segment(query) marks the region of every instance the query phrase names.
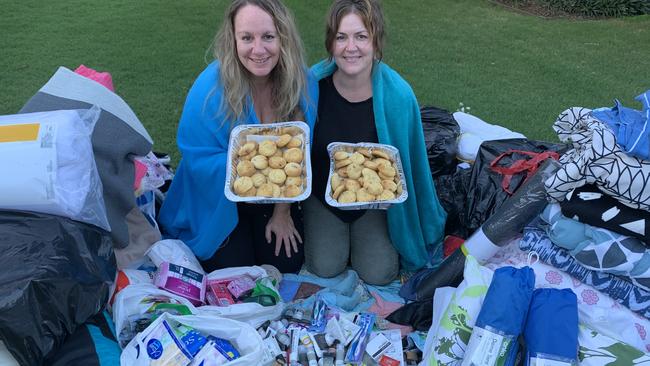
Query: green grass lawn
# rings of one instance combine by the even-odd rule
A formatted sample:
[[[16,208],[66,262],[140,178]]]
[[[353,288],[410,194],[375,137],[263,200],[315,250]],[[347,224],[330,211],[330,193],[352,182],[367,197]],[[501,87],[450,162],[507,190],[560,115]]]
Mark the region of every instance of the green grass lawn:
[[[412,84],[420,103],[456,110],[460,101],[471,108],[472,113],[488,122],[499,124],[523,133],[530,138],[555,140],[551,125],[558,113],[570,106],[598,107],[611,105],[613,97],[635,107],[633,97],[650,88],[650,16],[595,21],[549,20],[511,12],[486,0],[383,0],[388,21],[388,45],[384,60],[398,71]],[[50,2],[30,0],[16,1],[0,0],[0,114],[13,114],[44,84],[60,65],[73,69],[80,64],[112,73],[116,90],[131,106],[154,138],[156,150],[171,152],[176,162],[179,157],[175,143],[176,127],[187,91],[195,77],[212,58],[206,51],[219,24],[227,1],[220,0],[164,1],[138,0],[85,1],[65,0]],[[323,44],[324,18],[329,0],[285,0],[295,13],[311,64],[325,56]]]

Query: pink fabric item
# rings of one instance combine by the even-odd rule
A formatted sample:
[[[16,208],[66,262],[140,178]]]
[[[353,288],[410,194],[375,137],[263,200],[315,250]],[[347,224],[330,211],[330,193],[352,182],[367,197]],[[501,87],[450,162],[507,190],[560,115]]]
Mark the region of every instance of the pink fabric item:
[[[136,192],[140,189],[142,181],[147,172],[147,166],[143,163],[137,160],[134,160],[135,169],[135,173],[134,190]]]
[[[85,77],[97,82],[110,90],[114,92],[114,88],[111,74],[107,72],[99,72],[93,69],[89,68],[82,64],[78,68],[74,70],[74,72]]]
[[[370,290],[370,294],[374,297],[375,301],[368,311],[374,313],[379,317],[384,318],[396,310],[402,307],[404,304],[396,302],[390,302],[385,300],[378,294]],[[392,323],[385,321],[389,324],[388,329],[399,329],[403,338],[405,336],[414,331],[411,326],[406,326]]]

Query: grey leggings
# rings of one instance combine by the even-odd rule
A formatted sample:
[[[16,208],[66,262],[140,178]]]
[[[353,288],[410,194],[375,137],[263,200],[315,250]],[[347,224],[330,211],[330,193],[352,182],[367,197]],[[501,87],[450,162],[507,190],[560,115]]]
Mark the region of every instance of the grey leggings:
[[[350,261],[352,267],[366,283],[374,285],[385,285],[397,277],[399,269],[398,255],[392,244],[388,234],[386,214],[385,210],[367,210],[365,214],[355,221],[349,224],[342,221],[325,207],[318,198],[310,197],[304,203],[304,228],[305,236],[304,240],[305,262],[310,271],[320,277],[333,277],[343,272]]]

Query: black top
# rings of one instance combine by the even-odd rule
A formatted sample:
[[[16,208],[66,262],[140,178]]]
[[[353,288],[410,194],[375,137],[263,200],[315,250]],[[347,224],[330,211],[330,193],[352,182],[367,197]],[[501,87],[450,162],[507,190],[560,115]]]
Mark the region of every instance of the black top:
[[[325,192],[330,166],[330,161],[326,146],[332,142],[346,142],[350,143],[369,142],[378,142],[377,134],[374,117],[372,97],[364,101],[358,102],[349,102],[336,91],[331,75],[319,81],[319,98],[317,122],[315,126],[312,148],[312,160],[311,158],[313,180],[312,185],[312,193],[332,212],[344,222],[351,223],[363,215],[366,210],[342,210],[328,205],[325,200]]]

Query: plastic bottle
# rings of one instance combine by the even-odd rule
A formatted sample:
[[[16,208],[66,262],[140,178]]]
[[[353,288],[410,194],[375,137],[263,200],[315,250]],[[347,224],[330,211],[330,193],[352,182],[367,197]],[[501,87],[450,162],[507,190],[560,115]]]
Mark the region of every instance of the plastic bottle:
[[[335,365],[338,366],[343,366],[344,364],[343,360],[344,360],[345,351],[344,347],[342,343],[338,343],[336,346],[336,354]]]
[[[309,366],[317,366],[316,354],[315,353],[313,350],[314,349],[309,349],[307,353],[308,362]]]

